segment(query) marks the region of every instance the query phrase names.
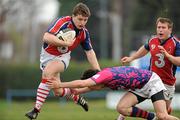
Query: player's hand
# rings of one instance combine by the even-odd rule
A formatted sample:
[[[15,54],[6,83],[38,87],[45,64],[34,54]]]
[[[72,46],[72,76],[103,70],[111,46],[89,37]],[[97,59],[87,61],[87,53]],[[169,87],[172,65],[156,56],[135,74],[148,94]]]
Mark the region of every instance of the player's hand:
[[[132,57],[128,57],[126,56],[122,58],[121,61],[122,64],[129,63],[132,61]]]
[[[159,49],[161,53],[165,55],[167,57],[169,54],[164,48],[163,46],[158,46]]]
[[[72,39],[74,40],[64,40],[63,43],[64,41],[64,46],[68,46],[68,47],[73,45],[73,43],[74,43],[76,38]]]
[[[54,89],[59,88],[60,81],[54,80],[54,78],[50,78],[52,79],[48,79],[46,83],[48,88],[51,89],[56,88]]]

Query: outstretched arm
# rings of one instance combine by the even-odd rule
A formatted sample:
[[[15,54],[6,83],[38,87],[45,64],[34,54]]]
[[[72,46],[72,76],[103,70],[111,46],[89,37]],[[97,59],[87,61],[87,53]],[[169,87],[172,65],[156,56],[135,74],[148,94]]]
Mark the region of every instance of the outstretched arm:
[[[98,84],[100,85],[90,86],[92,87],[87,87],[75,89],[73,90],[74,94],[81,94],[86,93],[91,91],[100,90],[104,88],[104,85],[102,84]]]
[[[96,85],[96,84],[93,80],[89,78],[90,79],[82,80],[76,80],[69,82],[61,82],[61,83],[54,80],[48,80],[47,83],[49,88],[79,88],[88,87]]]
[[[140,58],[144,56],[148,53],[148,50],[145,49],[144,45],[140,47],[138,51],[133,54],[129,57],[127,57],[127,56],[122,58],[121,60],[122,64],[127,63],[129,63],[136,59]]]
[[[88,87],[83,87],[85,88],[78,88],[73,90],[73,93],[76,94],[83,94],[88,92],[93,91],[92,89]]]
[[[61,83],[57,81],[53,80],[49,80],[47,81],[48,87],[48,88],[52,89],[53,88],[76,88],[78,89],[73,89],[74,94],[80,94],[96,90],[99,90],[105,87],[103,86],[105,85],[101,84],[96,85],[96,84],[93,80],[89,78],[90,79],[82,80],[76,80],[69,82],[61,82]]]

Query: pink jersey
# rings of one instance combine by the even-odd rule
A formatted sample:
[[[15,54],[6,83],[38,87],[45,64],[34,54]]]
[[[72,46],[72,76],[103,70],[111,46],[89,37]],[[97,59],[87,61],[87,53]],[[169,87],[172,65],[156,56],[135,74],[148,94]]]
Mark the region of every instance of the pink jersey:
[[[151,55],[151,61],[150,70],[151,70],[159,75],[163,82],[164,83],[168,85],[174,85],[176,80],[175,75],[177,66],[173,65],[171,61],[168,60],[168,58],[164,57],[164,55],[160,52],[158,47],[159,45],[163,46],[168,53],[174,56],[180,56],[180,43],[175,37],[171,36],[166,40],[162,42],[156,37],[152,38],[149,42],[149,43],[145,45],[145,48],[150,51]]]
[[[66,53],[73,50],[74,49],[80,44],[81,44],[81,45],[84,50],[88,50],[92,49],[91,43],[90,40],[90,36],[88,30],[86,28],[80,29],[82,30],[77,29],[72,20],[72,17],[68,16],[65,17],[57,18],[49,27],[47,31],[48,32],[52,34],[57,35],[59,32],[60,31],[64,29],[69,28],[75,30],[76,34],[76,39],[72,46],[68,47],[64,48],[66,47],[59,47],[45,43],[43,44],[43,48],[44,48],[47,53],[48,51],[48,53],[53,55],[58,56],[62,54]]]
[[[104,69],[92,77],[90,78],[96,82],[96,84],[104,84],[105,86],[110,88],[114,90],[123,89],[132,89],[130,90],[138,89],[142,88],[149,80],[152,75],[152,72],[147,70],[139,69],[132,67],[128,67],[125,66],[121,67],[113,67]]]

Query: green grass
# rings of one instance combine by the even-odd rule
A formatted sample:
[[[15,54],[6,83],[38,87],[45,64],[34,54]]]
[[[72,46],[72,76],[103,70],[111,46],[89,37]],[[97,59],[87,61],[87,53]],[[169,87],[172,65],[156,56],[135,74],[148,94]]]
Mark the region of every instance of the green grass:
[[[79,106],[78,106],[71,102],[59,102],[58,100],[52,101],[48,100],[44,105],[39,115],[37,120],[114,120],[117,118],[118,114],[115,110],[111,110],[106,108],[105,104],[105,100],[94,100],[89,101],[89,104],[90,108],[88,112],[84,112],[82,108]],[[24,116],[25,112],[26,112],[31,109],[34,103],[33,102],[35,101],[13,101],[11,105],[7,104],[5,100],[0,100],[0,120],[26,120],[28,119]],[[173,115],[180,117],[180,111],[175,111],[177,112],[173,112]],[[127,120],[141,120],[136,118],[137,119],[128,118]]]

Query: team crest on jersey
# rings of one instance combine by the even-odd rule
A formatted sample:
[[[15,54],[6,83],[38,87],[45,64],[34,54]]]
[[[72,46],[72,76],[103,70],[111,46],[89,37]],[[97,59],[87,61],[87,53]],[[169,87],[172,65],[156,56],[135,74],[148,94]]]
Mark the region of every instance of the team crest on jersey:
[[[151,46],[152,51],[154,48],[155,50],[155,45],[153,43]]]
[[[96,79],[101,75],[97,74],[92,77],[95,79]]]

